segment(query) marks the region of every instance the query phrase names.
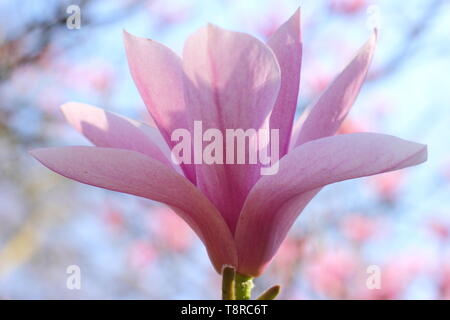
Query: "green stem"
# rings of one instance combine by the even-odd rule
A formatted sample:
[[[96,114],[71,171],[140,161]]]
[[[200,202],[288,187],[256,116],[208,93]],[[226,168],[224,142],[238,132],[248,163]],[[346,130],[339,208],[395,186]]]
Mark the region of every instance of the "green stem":
[[[235,291],[236,299],[239,300],[250,300],[251,298],[251,291],[254,285],[253,284],[253,277],[241,274],[237,272],[235,278]]]
[[[222,299],[225,300],[235,300],[235,292],[234,288],[235,284],[235,270],[233,267],[225,265],[222,270]]]

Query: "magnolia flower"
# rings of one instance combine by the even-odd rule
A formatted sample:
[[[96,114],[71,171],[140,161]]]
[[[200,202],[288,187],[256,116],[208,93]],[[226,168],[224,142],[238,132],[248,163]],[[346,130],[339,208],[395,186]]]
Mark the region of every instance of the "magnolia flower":
[[[351,61],[312,105],[297,133],[292,131],[299,87],[302,47],[300,31],[300,12],[299,10],[264,43],[245,33],[229,31],[210,24],[188,37],[181,57],[160,43],[124,33],[125,46],[132,77],[157,127],[150,126],[82,103],[67,103],[61,107],[68,122],[90,140],[95,146],[72,146],[32,150],[31,154],[50,169],[66,177],[90,185],[151,199],[168,205],[187,222],[203,242],[213,265],[219,273],[224,265],[232,265],[240,275],[259,276],[274,256],[296,218],[322,187],[336,182],[395,170],[419,164],[427,159],[426,146],[387,135],[371,133],[358,133],[335,135],[356,97],[365,78],[374,50],[376,39],[376,31]],[[279,130],[279,172],[273,175],[260,176],[260,164],[174,164],[169,153],[176,143],[171,138],[172,131],[181,128],[193,131],[193,122],[201,120],[205,128],[216,128],[223,132],[227,129],[258,129],[266,125]]]

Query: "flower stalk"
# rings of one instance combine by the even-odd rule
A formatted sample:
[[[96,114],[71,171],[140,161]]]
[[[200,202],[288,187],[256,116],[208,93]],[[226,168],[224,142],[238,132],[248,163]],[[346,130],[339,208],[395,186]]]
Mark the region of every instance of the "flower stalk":
[[[235,270],[233,267],[225,265],[222,270],[222,299],[225,300],[234,300],[236,299],[235,294]]]
[[[241,274],[237,272],[236,271],[235,282],[235,291],[236,299],[239,300],[250,300],[251,298],[251,292],[254,286],[253,281],[253,277]]]
[[[251,300],[251,293],[254,286],[253,281],[253,277],[236,272],[234,267],[226,265],[224,265],[222,269],[222,300]],[[279,285],[275,285],[267,290],[256,299],[259,300],[273,300],[277,297],[280,292],[281,288]]]

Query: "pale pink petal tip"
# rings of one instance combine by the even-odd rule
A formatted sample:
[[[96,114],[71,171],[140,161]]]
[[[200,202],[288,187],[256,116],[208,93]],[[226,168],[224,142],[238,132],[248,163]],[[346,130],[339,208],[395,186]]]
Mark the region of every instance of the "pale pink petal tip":
[[[178,128],[188,129],[190,124],[186,116],[187,108],[184,96],[184,74],[180,57],[168,47],[156,41],[149,39],[134,36],[124,30],[124,37],[125,49],[131,74],[138,90],[151,116],[169,147],[172,148],[177,143],[171,140],[171,134]],[[182,164],[181,167],[186,176],[194,184],[196,180],[195,167],[189,164]]]

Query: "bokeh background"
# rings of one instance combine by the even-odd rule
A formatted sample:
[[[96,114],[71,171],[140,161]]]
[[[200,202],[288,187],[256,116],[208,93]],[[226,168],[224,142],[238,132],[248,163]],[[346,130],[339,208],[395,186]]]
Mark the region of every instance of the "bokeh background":
[[[263,40],[301,5],[304,48],[299,107],[302,111],[332,80],[369,36],[374,13],[380,28],[379,43],[368,79],[348,119],[343,125],[342,132],[365,131],[381,132],[428,144],[430,160],[421,166],[380,176],[341,183],[325,188],[303,212],[266,274],[256,280],[255,294],[275,282],[283,286],[282,299],[450,299],[450,293],[450,0],[304,0],[228,0],[178,1],[172,0],[10,1],[0,0],[0,298],[5,299],[145,299],[220,298],[220,277],[214,273],[201,243],[176,215],[157,203],[72,182],[49,171],[28,155],[26,151],[34,147],[85,144],[89,143],[64,122],[58,106],[70,100],[85,102],[141,120],[148,119],[145,108],[131,79],[122,42],[122,30],[160,41],[180,52],[185,37],[208,21],[230,29],[248,32]],[[81,7],[81,28],[71,30],[66,27],[67,7],[73,3]],[[81,268],[81,290],[68,290],[66,268],[75,264]],[[381,290],[367,289],[368,267],[374,265],[381,269]]]

